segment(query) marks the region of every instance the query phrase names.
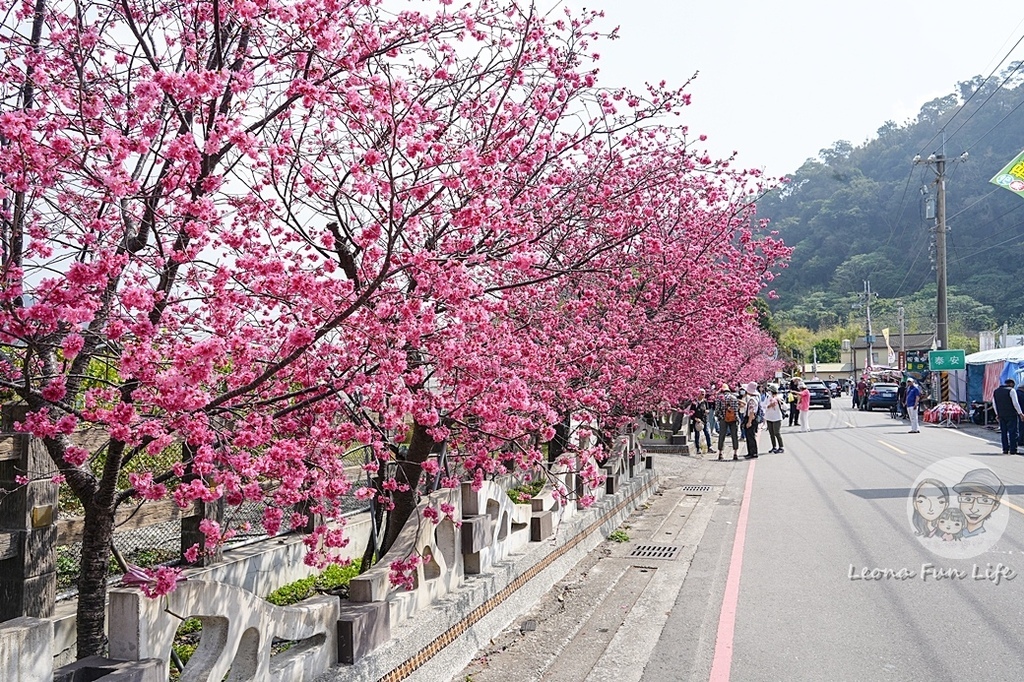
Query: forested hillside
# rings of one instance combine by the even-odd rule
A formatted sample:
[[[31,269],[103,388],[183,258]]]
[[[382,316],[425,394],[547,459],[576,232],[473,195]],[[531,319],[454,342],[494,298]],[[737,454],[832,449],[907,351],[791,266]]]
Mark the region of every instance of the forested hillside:
[[[1024,145],[1024,68],[1017,62],[997,77],[960,82],[951,94],[926,103],[912,122],[884,122],[873,139],[858,146],[839,140],[791,175],[789,184],[758,202],[758,216],[769,220],[794,250],[790,267],[774,282],[779,298],[770,302],[778,320],[815,329],[862,318],[862,311],[853,309],[866,279],[880,298],[872,309],[880,326],[895,326],[896,299],[906,305],[908,330],[932,331],[934,324],[934,220],[926,216],[926,204],[936,194],[934,167],[913,162],[914,157],[941,153],[944,136],[947,165],[946,198],[950,333],[969,333],[1024,319],[1024,271],[1020,268],[1024,238],[1024,200],[988,182]],[[966,163],[957,160],[965,150],[970,155]]]

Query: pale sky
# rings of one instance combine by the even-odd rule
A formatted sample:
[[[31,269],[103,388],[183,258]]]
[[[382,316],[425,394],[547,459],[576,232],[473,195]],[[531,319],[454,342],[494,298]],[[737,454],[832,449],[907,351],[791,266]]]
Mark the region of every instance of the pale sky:
[[[571,8],[604,8],[608,28],[619,25],[621,38],[615,42],[601,41],[600,84],[642,88],[644,81],[681,84],[696,71],[701,72],[689,90],[693,100],[680,119],[695,134],[708,134],[707,149],[720,158],[738,150],[738,166],[761,169],[774,176],[792,173],[807,159],[841,138],[860,146],[889,118],[901,124],[915,117],[923,103],[953,91],[956,82],[988,74],[1024,33],[1024,4],[983,0],[934,0],[927,2],[904,0],[864,0],[842,3],[823,0],[577,0],[563,0]],[[1024,42],[1011,53],[1011,59],[1024,59]]]

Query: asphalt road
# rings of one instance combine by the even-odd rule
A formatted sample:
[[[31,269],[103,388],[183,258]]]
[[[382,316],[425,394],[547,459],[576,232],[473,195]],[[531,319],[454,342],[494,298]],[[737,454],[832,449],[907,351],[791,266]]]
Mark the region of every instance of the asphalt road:
[[[886,412],[855,412],[837,401],[831,411],[813,410],[810,434],[784,428],[786,454],[765,456],[735,472],[750,484],[741,563],[732,562],[740,510],[720,506],[719,523],[710,523],[664,631],[645,668],[643,680],[964,680],[968,679],[1015,680],[1024,678],[1024,649],[1019,645],[1024,616],[1020,607],[1024,583],[1024,479],[1024,457],[1003,456],[991,433],[978,428],[957,430],[923,425],[921,434],[909,434],[907,423],[889,418]],[[916,536],[910,500],[917,483],[927,476],[947,485],[950,508],[971,511],[977,517],[977,503],[962,505],[954,488],[970,470],[991,470],[1008,489],[1000,504],[985,521],[986,532],[965,540]],[[722,606],[735,609],[733,628],[723,628]],[[723,598],[731,569],[735,578],[735,595]]]
[[[832,410],[812,410],[809,434],[784,426],[786,452],[735,463],[667,455],[656,460],[664,488],[649,509],[629,520],[631,542],[658,541],[680,545],[675,563],[632,559],[626,548],[609,544],[595,553],[455,679],[494,680],[795,681],[1024,679],[1024,648],[1019,644],[1024,618],[1021,608],[1024,575],[1024,457],[1001,456],[997,434],[976,427],[958,430],[923,424],[921,434],[908,434],[908,425],[881,412],[856,412],[837,399]],[[926,477],[946,487],[945,505],[939,488],[924,486],[921,510],[951,510],[943,524],[950,538],[918,536],[913,525],[915,487]],[[963,497],[953,486],[994,476],[1006,487],[999,505],[983,508],[977,485]],[[956,522],[977,521],[984,512],[983,533],[955,540]],[[686,494],[684,484],[708,484],[709,492]],[[770,447],[761,433],[761,451]]]

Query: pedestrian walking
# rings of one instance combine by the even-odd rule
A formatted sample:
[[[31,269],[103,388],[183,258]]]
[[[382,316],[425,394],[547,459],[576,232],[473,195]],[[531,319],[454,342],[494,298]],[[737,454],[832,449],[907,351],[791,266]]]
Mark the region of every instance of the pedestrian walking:
[[[764,416],[771,442],[772,447],[768,453],[784,453],[783,440],[781,433],[782,418],[783,420],[781,401],[778,394],[778,389],[774,386],[768,386],[768,399],[764,407]]]
[[[921,391],[916,382],[913,378],[907,378],[907,388],[905,400],[910,420],[910,428],[909,433],[919,433],[919,411],[921,395]]]
[[[761,408],[760,398],[756,382],[750,382],[745,386],[746,398],[743,409],[745,432],[744,436],[747,448],[746,459],[758,458],[758,449],[757,436],[760,422],[759,415],[763,418],[763,412]]]
[[[731,392],[728,384],[722,384],[715,410],[719,426],[718,451],[718,461],[723,460],[724,445],[727,435],[731,438],[733,450],[733,460],[738,460],[738,428],[740,407],[736,397]]]
[[[802,381],[799,385],[799,395],[797,405],[800,414],[801,432],[810,432],[809,420],[810,400],[811,398],[809,390]]]
[[[1003,454],[1018,454],[1018,422],[1023,416],[1015,387],[1015,379],[1007,378],[1002,386],[996,388],[993,394],[993,406],[999,423]]]

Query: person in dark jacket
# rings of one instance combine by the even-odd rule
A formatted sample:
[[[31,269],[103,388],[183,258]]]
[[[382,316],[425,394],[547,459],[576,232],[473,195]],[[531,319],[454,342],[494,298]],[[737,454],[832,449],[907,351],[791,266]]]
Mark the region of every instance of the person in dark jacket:
[[[1024,450],[1024,417],[1018,422],[1018,451]],[[1014,388],[1018,399],[1018,403],[1024,412],[1024,385]]]
[[[901,419],[908,419],[909,417],[906,406],[906,398],[907,384],[906,380],[900,381],[900,383],[897,393],[897,408]]]
[[[1020,419],[1024,418],[1015,388],[1015,381],[1011,378],[1007,378],[1002,386],[997,387],[993,393],[993,405],[1000,427],[1002,450],[1003,454],[1018,454],[1018,428]]]

